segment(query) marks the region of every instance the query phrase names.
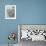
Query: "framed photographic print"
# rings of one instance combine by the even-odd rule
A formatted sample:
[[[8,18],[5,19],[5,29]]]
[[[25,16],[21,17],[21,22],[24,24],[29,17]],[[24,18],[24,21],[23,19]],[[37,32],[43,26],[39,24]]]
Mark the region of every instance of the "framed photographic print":
[[[16,5],[5,5],[5,19],[16,19]]]
[[[38,41],[46,41],[46,25],[38,25],[34,24],[36,25],[31,24],[33,25],[29,24],[21,24],[19,25],[18,26],[18,39],[19,37],[18,41],[20,42],[21,40],[25,40]]]

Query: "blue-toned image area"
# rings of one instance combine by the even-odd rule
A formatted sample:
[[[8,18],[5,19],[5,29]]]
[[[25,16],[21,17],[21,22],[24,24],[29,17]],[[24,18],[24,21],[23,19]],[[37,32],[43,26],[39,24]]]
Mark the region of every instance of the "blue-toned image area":
[[[13,43],[17,44],[18,42],[18,31],[17,26],[16,19],[12,19],[14,20],[10,19],[5,19],[5,6],[8,5],[16,5],[16,1],[14,0],[0,0],[0,44],[4,44]],[[11,32],[14,32],[16,35],[15,41],[13,40],[9,40],[8,37]]]
[[[8,37],[9,33],[11,32],[15,32],[16,34],[16,38],[15,43],[18,43],[18,24],[46,24],[46,0],[0,0],[0,44],[7,44],[9,42]],[[5,5],[16,5],[16,19],[5,19]],[[11,44],[11,41],[10,42]]]

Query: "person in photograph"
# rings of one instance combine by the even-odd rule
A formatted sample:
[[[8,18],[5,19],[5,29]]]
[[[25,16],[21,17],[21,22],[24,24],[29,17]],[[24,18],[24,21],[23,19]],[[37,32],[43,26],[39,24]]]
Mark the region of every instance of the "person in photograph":
[[[14,17],[15,15],[15,7],[14,6],[10,8],[7,8],[7,13],[8,17]]]

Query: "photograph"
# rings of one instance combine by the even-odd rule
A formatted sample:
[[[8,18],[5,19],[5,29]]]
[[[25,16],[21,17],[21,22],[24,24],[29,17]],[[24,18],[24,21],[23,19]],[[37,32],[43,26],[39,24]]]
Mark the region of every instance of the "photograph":
[[[16,19],[16,5],[5,5],[5,19]]]
[[[37,43],[40,42],[46,42],[46,25],[37,25],[25,24],[19,24],[18,27],[18,40],[20,44],[20,46],[26,46],[28,43],[28,46],[31,46],[32,43],[37,42]]]

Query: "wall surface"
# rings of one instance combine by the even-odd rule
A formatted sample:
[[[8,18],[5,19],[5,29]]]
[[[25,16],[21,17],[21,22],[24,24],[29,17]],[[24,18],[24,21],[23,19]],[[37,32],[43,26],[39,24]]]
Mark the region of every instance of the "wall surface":
[[[9,32],[12,32],[10,31],[14,32],[13,31],[16,32],[16,35],[18,31],[17,28],[17,24],[46,24],[46,0],[0,0],[0,44],[4,44],[8,43],[8,39],[7,39]],[[13,4],[14,5],[15,3],[16,7],[16,20],[6,20],[5,17],[5,5],[12,5]],[[17,44],[17,39],[16,42]]]

